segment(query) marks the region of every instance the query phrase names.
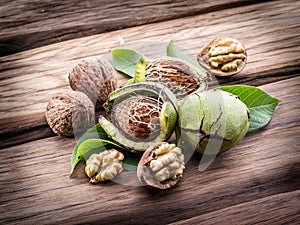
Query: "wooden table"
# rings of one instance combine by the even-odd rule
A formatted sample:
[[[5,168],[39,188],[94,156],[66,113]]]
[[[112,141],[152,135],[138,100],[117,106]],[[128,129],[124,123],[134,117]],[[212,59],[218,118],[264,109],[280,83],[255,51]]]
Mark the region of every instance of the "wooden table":
[[[300,2],[295,0],[275,1],[226,0],[148,1],[49,1],[45,1],[3,0],[0,4],[0,97],[0,163],[0,224],[171,224],[300,224],[300,154],[299,150],[300,74]],[[104,54],[110,49],[120,46],[120,40],[130,44],[136,41],[156,41],[167,42],[172,39],[183,50],[195,56],[206,42],[218,36],[227,36],[241,40],[246,46],[248,53],[248,64],[240,74],[218,80],[221,85],[244,84],[257,86],[281,100],[272,120],[266,127],[247,136],[233,149],[218,156],[204,172],[198,172],[199,155],[195,155],[188,163],[183,180],[175,187],[166,191],[150,191],[144,187],[126,186],[112,182],[96,185],[90,185],[81,168],[74,178],[69,179],[70,159],[75,142],[74,138],[55,137],[44,118],[46,104],[52,95],[69,89],[67,77],[70,70],[80,58]]]

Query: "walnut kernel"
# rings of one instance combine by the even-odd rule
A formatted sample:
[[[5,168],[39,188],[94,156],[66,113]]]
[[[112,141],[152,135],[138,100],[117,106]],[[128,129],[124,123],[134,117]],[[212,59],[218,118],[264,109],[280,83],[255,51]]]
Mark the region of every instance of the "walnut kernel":
[[[121,173],[123,169],[122,166],[122,160],[124,159],[124,155],[120,152],[114,149],[110,149],[112,150],[106,150],[98,154],[94,154],[90,156],[88,160],[86,162],[85,171],[88,177],[91,178],[90,181],[92,183],[99,183],[97,182],[113,179],[117,174]]]
[[[208,68],[214,75],[219,76],[227,76],[235,74],[241,71],[244,67],[246,63],[247,54],[245,48],[240,41],[230,38],[216,38],[207,44],[201,51],[198,55],[198,60],[199,64],[204,66]]]
[[[139,163],[137,172],[139,180],[144,184],[147,184],[149,187],[161,189],[166,189],[171,187],[175,185],[179,180],[182,176],[184,168],[185,170],[184,156],[181,151],[181,149],[172,144],[164,142],[160,142],[146,150],[141,159]]]

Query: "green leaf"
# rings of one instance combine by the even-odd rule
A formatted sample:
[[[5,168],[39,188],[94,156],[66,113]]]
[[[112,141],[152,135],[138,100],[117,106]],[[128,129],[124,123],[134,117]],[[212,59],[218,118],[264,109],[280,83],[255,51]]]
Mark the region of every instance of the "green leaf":
[[[96,124],[96,125],[87,131],[77,142],[73,150],[71,161],[71,171],[70,176],[71,176],[75,168],[79,162],[85,163],[86,159],[87,159],[93,154],[97,154],[107,149],[112,149],[112,148],[116,149],[124,154],[123,166],[124,170],[136,170],[139,160],[141,156],[139,154],[130,152],[119,145],[109,138],[103,129],[100,124]]]
[[[111,140],[95,139],[90,139],[85,141],[80,145],[78,149],[78,153],[77,153],[80,159],[84,164],[88,158],[93,154],[97,154],[106,150],[107,149],[115,149],[123,153],[124,154],[123,167],[124,170],[136,170],[137,166],[138,163],[141,156],[135,153],[132,153],[126,150],[122,147]]]
[[[76,166],[81,160],[80,156],[78,153],[78,149],[81,144],[82,143],[86,140],[91,139],[108,139],[108,137],[104,130],[102,128],[100,124],[96,124],[96,125],[89,129],[77,142],[73,150],[73,153],[71,159],[71,174],[73,173],[74,169]]]
[[[250,126],[247,132],[252,132],[258,129],[263,127],[269,123],[272,118],[275,108],[279,104],[280,100],[272,97],[265,92],[260,89],[256,87],[244,85],[235,85],[231,86],[224,86],[219,88],[222,90],[231,93],[239,97],[242,102],[247,106],[250,112]]]
[[[137,170],[137,166],[139,162],[142,155],[143,154],[134,153],[124,150],[118,150],[121,151],[124,155],[124,159],[122,165],[124,170],[130,171],[134,171]]]
[[[197,65],[198,66],[197,62],[191,58],[191,57],[184,53],[175,46],[173,40],[171,40],[168,45],[167,48],[167,56],[177,58],[182,59],[182,60],[194,65]]]
[[[113,60],[112,63],[115,69],[131,77],[135,77],[135,71],[136,65],[139,61],[142,56],[133,50],[127,49],[113,49],[115,50],[111,50]]]
[[[88,159],[91,155],[95,153],[97,154],[107,149],[116,148],[114,147],[122,148],[122,147],[112,141],[108,140],[100,139],[89,139],[80,144],[79,148],[78,146],[78,150],[77,154],[84,163],[85,163],[86,159]]]

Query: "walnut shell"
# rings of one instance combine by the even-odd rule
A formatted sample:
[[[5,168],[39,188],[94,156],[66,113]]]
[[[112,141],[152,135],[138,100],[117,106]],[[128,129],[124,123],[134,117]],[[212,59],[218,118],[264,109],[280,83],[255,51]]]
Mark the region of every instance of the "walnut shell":
[[[73,68],[68,77],[71,88],[76,91],[80,91],[86,94],[92,101],[96,105],[101,105],[106,102],[110,93],[116,89],[117,85],[117,77],[116,72],[110,63],[104,58],[94,57],[83,59]]]
[[[172,92],[162,84],[151,82],[141,82],[125,86],[111,93],[109,97],[108,107],[111,111],[111,122],[102,115],[99,116],[99,123],[108,136],[125,148],[133,152],[140,151],[144,151],[155,143],[168,140],[174,131],[177,121],[178,103],[176,98]]]
[[[159,82],[167,87],[175,94],[178,99],[182,98],[189,94],[198,90],[202,90],[206,89],[207,71],[202,70],[197,67],[193,67],[185,62],[178,59],[168,58],[164,59],[159,59],[149,62],[146,68],[145,75],[145,80],[152,82]]]
[[[46,110],[46,119],[49,125],[53,132],[59,135],[66,136],[72,136],[74,133],[79,135],[83,133],[89,128],[95,124],[94,117],[95,111],[94,106],[92,102],[85,94],[81,92],[70,91],[66,93],[59,94],[51,99],[48,104]]]
[[[138,178],[142,184],[146,185],[151,188],[158,189],[167,189],[172,187],[177,184],[180,179],[185,168],[184,163],[184,156],[181,151],[181,149],[172,144],[165,142],[159,142],[152,146],[147,149],[140,160],[137,169],[137,174]]]
[[[216,38],[211,41],[207,43],[197,56],[198,63],[208,69],[213,75],[218,76],[230,76],[238,73],[244,68],[246,64],[247,56],[246,50],[242,43],[236,39],[230,38]]]
[[[157,99],[146,96],[132,96],[127,98],[120,104],[116,104],[112,111],[112,118],[114,123],[129,137],[134,137],[143,140],[147,141],[152,140],[159,135],[161,127],[160,124],[160,113],[163,105],[159,103]]]

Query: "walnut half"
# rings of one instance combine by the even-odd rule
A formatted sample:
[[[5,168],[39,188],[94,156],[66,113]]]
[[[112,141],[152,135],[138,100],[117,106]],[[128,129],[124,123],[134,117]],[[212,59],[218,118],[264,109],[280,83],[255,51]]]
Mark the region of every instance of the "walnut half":
[[[138,177],[142,184],[145,184],[150,187],[158,189],[166,189],[171,187],[175,185],[179,180],[182,176],[184,168],[185,170],[184,160],[184,156],[181,151],[181,149],[172,144],[164,142],[160,142],[147,149],[143,155],[138,165],[137,173]]]
[[[243,69],[246,64],[247,55],[245,47],[243,46],[241,42],[235,39],[229,38],[216,38],[211,41],[207,44],[205,46],[200,52],[197,57],[199,64],[209,69],[211,73],[217,76],[229,76],[235,74],[239,72]]]
[[[97,182],[113,179],[117,174],[121,173],[123,169],[122,166],[122,160],[124,159],[124,155],[120,152],[114,149],[110,149],[112,150],[106,150],[98,154],[94,154],[90,156],[88,160],[86,162],[85,171],[87,175],[87,176],[91,178],[90,181],[92,183],[99,183]]]

